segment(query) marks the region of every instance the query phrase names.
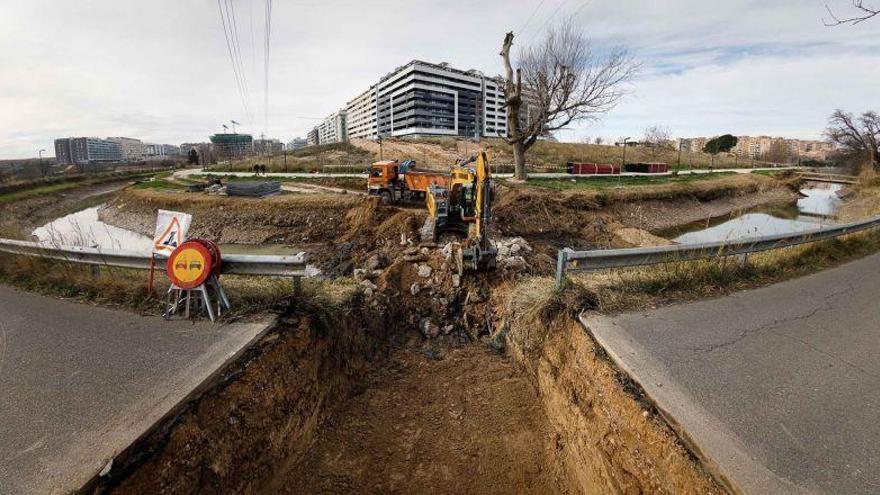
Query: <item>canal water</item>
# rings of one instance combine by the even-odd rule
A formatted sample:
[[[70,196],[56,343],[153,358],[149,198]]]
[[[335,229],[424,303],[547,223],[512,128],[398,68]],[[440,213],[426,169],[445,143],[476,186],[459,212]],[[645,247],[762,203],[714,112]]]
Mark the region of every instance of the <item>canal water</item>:
[[[122,250],[144,252],[150,252],[152,248],[152,239],[139,233],[110,225],[99,220],[98,213],[103,204],[61,217],[34,230],[31,234],[41,243],[54,246],[75,246],[96,247],[108,250]],[[292,255],[300,252],[291,247],[277,244],[257,246],[228,244],[220,244],[220,250],[225,254],[276,255]]]
[[[666,233],[666,237],[678,243],[685,244],[731,240],[768,235],[807,231],[835,223],[834,216],[842,202],[838,195],[843,186],[839,184],[821,183],[808,183],[801,191],[803,196],[794,204],[753,209],[732,216],[727,216],[694,223]]]

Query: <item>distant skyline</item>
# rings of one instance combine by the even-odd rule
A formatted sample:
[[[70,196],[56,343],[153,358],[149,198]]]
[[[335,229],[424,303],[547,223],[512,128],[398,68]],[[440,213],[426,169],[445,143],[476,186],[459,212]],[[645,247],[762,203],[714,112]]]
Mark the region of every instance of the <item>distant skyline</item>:
[[[0,159],[33,157],[42,148],[53,151],[53,138],[71,136],[128,136],[159,143],[203,142],[231,119],[241,122],[240,131],[289,141],[305,132],[384,74],[415,58],[493,74],[501,73],[500,44],[505,32],[515,30],[515,47],[539,40],[543,28],[576,12],[575,22],[593,39],[597,50],[620,42],[629,45],[644,66],[623,104],[598,122],[579,124],[559,134],[560,140],[579,141],[588,136],[640,138],[648,126],[664,125],[678,138],[725,134],[820,139],[828,117],[836,107],[855,112],[880,109],[880,96],[874,86],[880,78],[880,19],[855,26],[824,27],[825,4],[844,15],[851,7],[849,0],[801,0],[708,2],[681,0],[645,3],[637,0],[453,1],[351,1],[273,2],[268,127],[263,120],[262,0],[234,0],[243,66],[247,81],[252,118],[242,109],[215,0],[157,0],[150,2],[31,0],[6,0],[0,26]]]

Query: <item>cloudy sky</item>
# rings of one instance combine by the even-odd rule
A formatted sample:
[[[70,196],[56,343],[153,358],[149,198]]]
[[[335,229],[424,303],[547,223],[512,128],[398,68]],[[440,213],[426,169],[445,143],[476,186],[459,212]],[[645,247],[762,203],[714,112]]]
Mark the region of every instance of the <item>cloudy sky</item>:
[[[232,118],[242,123],[241,130],[288,140],[304,134],[318,118],[333,112],[385,73],[415,58],[493,74],[502,72],[498,51],[505,31],[514,30],[521,45],[538,40],[545,28],[565,16],[572,16],[599,48],[621,43],[629,45],[644,65],[630,96],[601,122],[573,127],[560,138],[641,136],[649,125],[667,125],[677,137],[725,133],[819,138],[828,115],[837,107],[855,111],[880,108],[880,18],[857,26],[823,27],[826,0],[735,0],[724,2],[696,0],[499,0],[273,1],[267,124],[264,120],[263,70],[264,0],[233,0],[250,111],[248,116],[236,86],[216,0],[4,0],[0,20],[0,159],[35,156],[40,147],[52,151],[54,137],[74,135],[137,137],[152,142],[204,141]],[[852,11],[850,0],[827,0],[828,5],[842,16]]]

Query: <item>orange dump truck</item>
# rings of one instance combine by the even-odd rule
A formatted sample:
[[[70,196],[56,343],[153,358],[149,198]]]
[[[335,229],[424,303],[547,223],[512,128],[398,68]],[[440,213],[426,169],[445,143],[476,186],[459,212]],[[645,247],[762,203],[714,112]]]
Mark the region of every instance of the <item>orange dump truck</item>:
[[[415,170],[415,162],[407,160],[401,163],[397,161],[381,161],[373,163],[369,172],[368,185],[368,194],[378,196],[387,204],[416,199],[424,199],[429,188],[432,184],[444,187],[448,185],[450,175],[442,172],[424,172]]]

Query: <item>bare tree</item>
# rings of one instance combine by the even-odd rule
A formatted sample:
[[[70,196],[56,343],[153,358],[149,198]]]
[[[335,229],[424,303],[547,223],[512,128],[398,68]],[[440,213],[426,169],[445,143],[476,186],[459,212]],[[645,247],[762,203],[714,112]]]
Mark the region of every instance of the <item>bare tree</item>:
[[[501,53],[506,71],[503,84],[507,114],[507,143],[513,147],[516,179],[526,179],[525,152],[541,137],[579,121],[594,120],[614,108],[626,92],[625,85],[634,77],[638,66],[627,49],[621,47],[613,48],[602,58],[594,53],[589,40],[568,20],[549,30],[543,40],[538,45],[521,49],[518,62],[519,67],[514,71],[510,56],[514,35],[511,31],[505,36]]]
[[[854,16],[846,18],[838,18],[826,3],[826,9],[831,17],[832,21],[824,21],[825,26],[836,26],[846,24],[855,25],[872,18],[880,14],[880,8],[876,8],[865,4],[864,0],[853,0],[853,6],[857,11]]]
[[[840,147],[842,152],[855,158],[866,157],[872,166],[876,166],[880,159],[880,115],[873,111],[867,111],[857,117],[850,113],[837,109],[829,119],[829,126],[824,133],[828,139]]]
[[[669,151],[673,150],[672,139],[672,132],[668,127],[655,125],[647,128],[643,139],[643,144],[648,150],[653,159],[656,159],[658,155],[665,151]]]

